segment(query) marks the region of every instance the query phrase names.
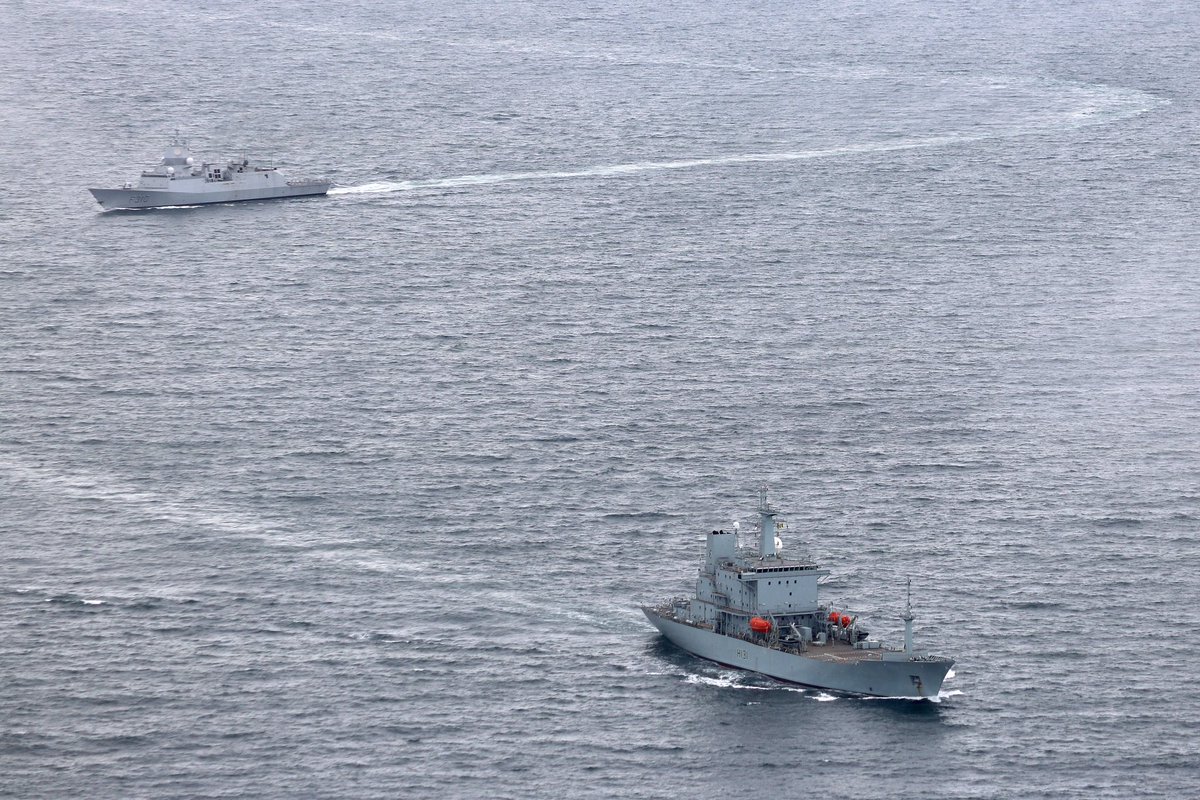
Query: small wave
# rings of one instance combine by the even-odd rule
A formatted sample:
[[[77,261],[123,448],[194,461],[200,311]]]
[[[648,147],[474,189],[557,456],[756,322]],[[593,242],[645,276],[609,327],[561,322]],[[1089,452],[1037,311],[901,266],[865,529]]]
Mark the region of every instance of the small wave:
[[[1010,601],[1003,604],[1006,608],[1024,610],[1042,610],[1063,608],[1063,604],[1059,603],[1042,601]]]
[[[1136,517],[1117,515],[1100,517],[1095,521],[1098,526],[1108,527],[1129,528],[1139,527],[1144,524],[1144,520]]]
[[[612,512],[601,515],[603,519],[614,520],[631,520],[644,521],[660,519],[672,519],[675,515],[663,512],[648,511],[644,512],[631,511],[629,512]]]
[[[69,606],[91,606],[108,605],[107,601],[96,599],[84,598],[73,594],[66,593],[49,596],[45,598],[45,602]]]

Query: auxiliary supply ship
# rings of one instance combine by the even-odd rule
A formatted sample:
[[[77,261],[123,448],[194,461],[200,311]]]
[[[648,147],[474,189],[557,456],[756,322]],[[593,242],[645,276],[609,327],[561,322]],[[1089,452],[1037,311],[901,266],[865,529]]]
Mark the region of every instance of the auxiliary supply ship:
[[[695,596],[673,598],[656,605],[642,606],[647,618],[673,644],[696,655],[729,667],[757,672],[779,680],[845,694],[903,698],[936,698],[954,662],[950,658],[918,652],[914,647],[911,591],[904,615],[905,639],[903,648],[890,648],[872,639],[853,614],[819,602],[819,580],[830,573],[807,559],[785,559],[778,533],[777,511],[769,506],[764,486],[760,492],[758,512],[760,521],[758,549],[739,549],[737,531],[714,530],[707,535],[705,556],[699,570]]]
[[[288,179],[275,167],[256,164],[245,158],[223,163],[200,163],[193,157],[185,143],[176,138],[166,150],[160,163],[142,173],[137,184],[128,183],[119,188],[93,188],[88,190],[104,209],[138,209],[325,195],[332,185],[329,180]]]

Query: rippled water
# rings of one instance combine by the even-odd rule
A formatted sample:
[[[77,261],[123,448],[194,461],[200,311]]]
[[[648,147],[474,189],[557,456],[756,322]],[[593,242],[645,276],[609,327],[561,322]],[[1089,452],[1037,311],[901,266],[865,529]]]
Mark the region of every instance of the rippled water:
[[[24,797],[731,797],[1184,797],[1197,780],[1200,464],[1200,337],[1196,13],[1136,3],[1026,3],[996,11],[929,3],[581,4],[540,1],[504,5],[8,3],[0,11],[10,41],[0,75],[1,140],[0,379],[0,794]],[[939,704],[835,698],[708,665],[669,646],[642,619],[636,603],[688,589],[707,529],[748,522],[762,481],[788,516],[787,546],[808,549],[835,573],[826,593],[896,642],[905,577],[913,578],[919,644],[959,660]],[[205,154],[247,153],[339,184],[326,199],[101,214],[85,188],[128,181],[177,129]]]

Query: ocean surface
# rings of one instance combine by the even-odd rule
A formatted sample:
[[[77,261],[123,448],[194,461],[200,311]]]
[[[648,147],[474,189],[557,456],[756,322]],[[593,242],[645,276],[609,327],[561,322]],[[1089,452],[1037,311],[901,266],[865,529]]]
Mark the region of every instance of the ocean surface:
[[[1200,786],[1200,199],[1200,8],[1152,2],[510,2],[11,2],[0,3],[0,178],[0,796],[20,798],[794,798],[1181,798]],[[918,646],[958,660],[937,703],[840,698],[704,663],[662,641],[637,604],[690,590],[707,529],[751,526],[760,483],[789,522],[784,544],[833,570],[824,597],[859,612],[878,637],[899,644],[905,580],[912,579]],[[176,130],[203,156],[247,155],[338,184],[327,198],[103,214],[86,187],[120,185],[157,160]]]

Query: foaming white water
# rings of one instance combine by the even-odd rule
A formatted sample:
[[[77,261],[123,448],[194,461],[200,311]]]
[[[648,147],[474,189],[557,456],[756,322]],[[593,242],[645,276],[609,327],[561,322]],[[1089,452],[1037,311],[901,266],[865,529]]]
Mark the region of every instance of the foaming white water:
[[[723,672],[715,677],[692,673],[686,673],[685,682],[692,684],[709,686],[717,688],[726,688],[743,690],[772,692],[779,691],[809,694],[811,690],[797,686],[792,686],[781,683],[774,685],[752,685],[742,683],[743,674],[735,672]],[[832,695],[819,695],[815,699],[835,699]]]
[[[714,677],[691,673],[686,675],[685,682],[696,685],[703,685],[718,688],[725,688],[744,689],[758,691],[768,691],[768,687],[750,686],[744,685],[739,682],[739,676],[735,673],[722,673]]]

